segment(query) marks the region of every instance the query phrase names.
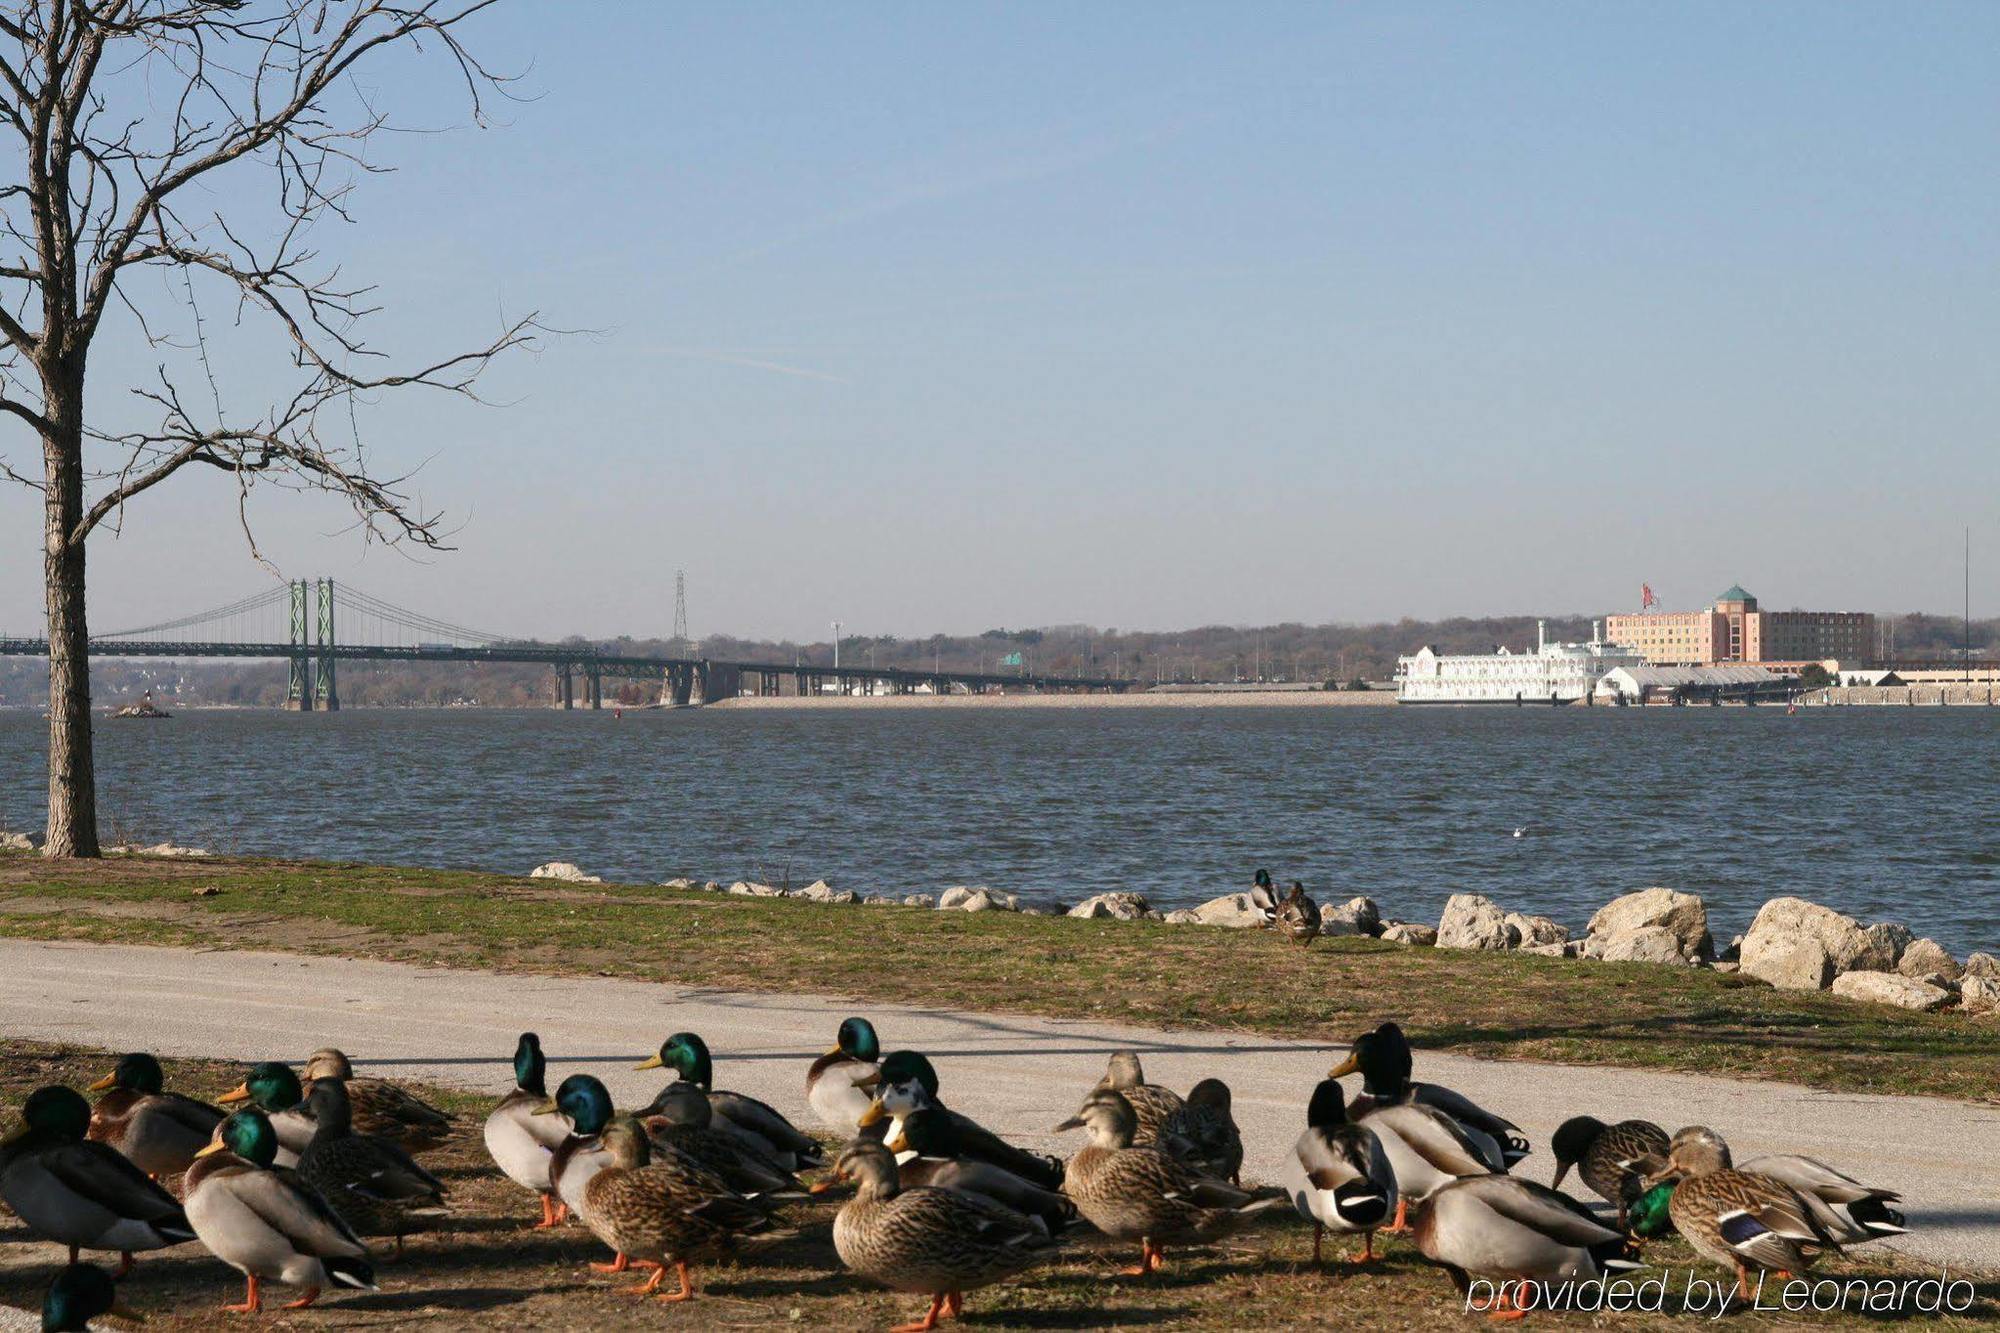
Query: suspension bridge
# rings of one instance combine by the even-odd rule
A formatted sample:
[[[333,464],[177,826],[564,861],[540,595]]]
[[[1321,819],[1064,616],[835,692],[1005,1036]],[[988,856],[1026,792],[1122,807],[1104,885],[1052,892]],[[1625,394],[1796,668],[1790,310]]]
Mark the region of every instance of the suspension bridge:
[[[622,654],[585,642],[547,643],[483,631],[403,608],[346,584],[322,578],[289,581],[232,603],[149,625],[91,636],[92,657],[274,659],[290,663],[286,707],[300,711],[339,710],[338,669],[341,662],[524,663],[545,665],[551,673],[553,702],[565,710],[583,705],[601,709],[606,678],[657,682],[661,704],[687,706],[743,695],[870,693],[1119,692],[1132,688],[1132,681],[1106,677],[725,660],[694,656]],[[0,636],[0,656],[47,656],[47,639]]]

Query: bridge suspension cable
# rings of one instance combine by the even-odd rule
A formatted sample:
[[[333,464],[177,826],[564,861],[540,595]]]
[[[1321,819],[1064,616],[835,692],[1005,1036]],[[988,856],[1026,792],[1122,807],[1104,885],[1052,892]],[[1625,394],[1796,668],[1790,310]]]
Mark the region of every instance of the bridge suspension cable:
[[[117,639],[159,635],[235,619],[284,604],[289,596],[289,585],[274,587],[232,603],[163,622],[116,631],[96,633],[92,637],[100,639]]]
[[[499,634],[449,622],[398,606],[346,583],[340,583],[336,603],[343,613],[372,620],[378,630],[389,627],[406,630],[424,639],[464,646],[484,646],[501,642],[519,642],[518,637]]]

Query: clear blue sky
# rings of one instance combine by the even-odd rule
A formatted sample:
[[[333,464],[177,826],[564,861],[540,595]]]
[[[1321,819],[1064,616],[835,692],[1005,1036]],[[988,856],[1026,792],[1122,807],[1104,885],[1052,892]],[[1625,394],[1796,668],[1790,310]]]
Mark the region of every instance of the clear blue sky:
[[[418,486],[459,518],[458,552],[417,563],[360,548],[336,505],[281,500],[262,509],[265,546],[288,575],[331,574],[407,604],[516,633],[664,633],[676,567],[687,568],[696,633],[920,632],[1076,621],[1130,627],[1630,608],[1644,579],[1672,606],[1696,606],[1738,579],[1774,607],[1956,609],[1962,526],[1973,525],[1975,611],[1999,612],[2000,124],[1993,73],[2000,9],[1991,5],[603,5],[514,3],[474,29],[474,42],[535,95],[491,126],[380,144],[399,173],[362,183],[356,227],[326,232],[321,248],[384,289],[383,341],[415,349],[456,345],[534,307],[556,324],[595,329],[493,372],[490,410],[406,398],[371,420],[381,458],[425,465]],[[188,474],[135,504],[122,537],[93,546],[94,623],[105,628],[258,590],[225,482]],[[25,495],[0,497],[0,626],[36,623],[39,527]],[[385,106],[424,123],[467,124],[438,65],[400,62],[369,77]],[[150,363],[114,347],[96,363],[100,402]]]

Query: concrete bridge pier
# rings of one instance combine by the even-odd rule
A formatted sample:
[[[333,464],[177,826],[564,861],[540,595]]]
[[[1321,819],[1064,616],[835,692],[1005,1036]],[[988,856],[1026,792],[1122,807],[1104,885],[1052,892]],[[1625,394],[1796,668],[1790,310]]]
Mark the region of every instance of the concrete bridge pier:
[[[586,670],[586,685],[589,709],[600,710],[602,706],[602,673],[595,668]]]
[[[558,704],[562,710],[567,711],[574,709],[574,680],[571,666],[566,663],[559,666],[556,673],[556,689]]]

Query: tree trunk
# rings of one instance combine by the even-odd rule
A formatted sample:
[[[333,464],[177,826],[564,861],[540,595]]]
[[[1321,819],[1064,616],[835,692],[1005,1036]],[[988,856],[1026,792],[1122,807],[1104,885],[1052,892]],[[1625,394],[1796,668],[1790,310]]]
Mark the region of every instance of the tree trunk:
[[[96,857],[100,855],[96,812],[86,598],[85,542],[71,539],[83,512],[81,384],[73,394],[49,395],[50,429],[45,438],[45,596],[49,661],[49,778],[45,857]]]

